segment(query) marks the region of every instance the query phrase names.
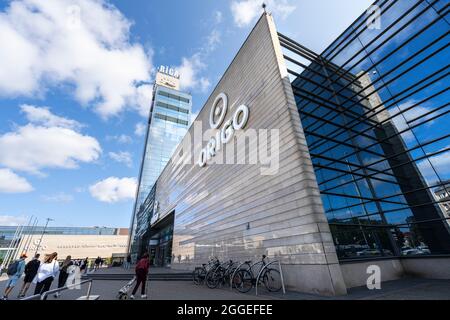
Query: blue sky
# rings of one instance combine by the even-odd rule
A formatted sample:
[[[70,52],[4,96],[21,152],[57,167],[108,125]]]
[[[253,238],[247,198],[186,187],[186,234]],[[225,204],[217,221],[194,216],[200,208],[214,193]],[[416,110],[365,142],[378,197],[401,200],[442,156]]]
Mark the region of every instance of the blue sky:
[[[193,111],[197,113],[245,39],[261,12],[260,1],[248,0],[224,1],[193,0],[189,1],[107,0],[0,0],[0,37],[2,44],[0,51],[0,225],[23,223],[32,215],[37,216],[42,225],[46,217],[52,218],[57,226],[105,226],[128,227],[133,204],[134,188],[138,174],[144,139],[142,130],[151,97],[151,85],[155,68],[162,64],[177,67],[181,73],[183,89],[193,94]],[[313,1],[267,0],[268,10],[273,13],[279,31],[317,51],[322,50],[371,4],[372,0],[317,0]]]

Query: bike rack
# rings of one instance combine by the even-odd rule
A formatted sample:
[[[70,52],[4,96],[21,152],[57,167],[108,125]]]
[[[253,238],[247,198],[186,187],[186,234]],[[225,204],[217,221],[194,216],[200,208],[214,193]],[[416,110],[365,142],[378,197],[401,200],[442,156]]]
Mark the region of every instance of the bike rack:
[[[284,282],[283,271],[282,273],[281,263],[279,260],[275,260],[263,266],[258,274],[257,278],[256,279],[255,290],[256,288],[256,295],[258,295],[258,287],[260,276],[261,276],[263,271],[269,266],[273,264],[278,263],[278,267],[280,272],[281,282],[282,284],[283,294],[286,294]]]
[[[220,262],[216,265],[215,266],[214,262],[210,269],[206,272],[205,277],[205,284],[209,273],[211,272],[215,272],[215,270],[222,266],[225,263],[219,263],[221,262],[217,259],[216,261]]]
[[[248,263],[244,262],[242,263],[241,263],[237,266],[232,275],[230,279],[230,290],[232,291],[233,288],[232,283],[232,282],[237,271],[240,270],[240,267]]]
[[[262,267],[263,265],[263,261],[258,261],[256,262],[252,264],[251,264],[249,268],[252,273],[253,273],[253,268],[258,265],[261,264]]]
[[[86,283],[89,283],[86,296],[86,299],[89,300],[92,288],[92,284],[93,280],[92,279],[88,279],[88,280],[81,281],[81,282],[70,285],[55,289],[45,292],[42,294],[38,294],[23,298],[19,300],[44,300],[46,299],[48,295],[59,292],[67,290],[73,288],[71,287],[76,287]]]
[[[256,265],[261,264],[262,266],[263,262],[264,261],[258,261],[254,263],[253,264],[244,262],[239,265],[233,273],[233,274],[230,280],[230,290],[234,289],[233,288],[232,285],[232,281],[234,278],[235,273],[239,270],[240,270],[240,267],[244,265],[248,265],[249,267],[249,268],[245,270],[250,270],[250,271],[253,275],[253,269]]]
[[[235,272],[234,270],[232,274],[230,274],[229,269],[232,269],[235,265],[239,265],[239,266],[241,265],[239,261],[230,261],[232,262],[225,270],[225,275],[229,274],[227,275],[231,276],[234,275],[234,271]],[[230,277],[230,286],[232,285],[231,282],[232,281],[232,277]]]

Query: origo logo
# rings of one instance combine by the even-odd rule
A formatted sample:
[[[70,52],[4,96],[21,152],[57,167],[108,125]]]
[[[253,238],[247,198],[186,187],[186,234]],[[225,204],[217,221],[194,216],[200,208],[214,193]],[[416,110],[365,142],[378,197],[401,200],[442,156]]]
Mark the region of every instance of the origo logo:
[[[215,136],[211,137],[205,148],[202,149],[199,155],[198,164],[200,167],[204,167],[209,159],[210,160],[215,156],[217,152],[221,150],[223,145],[229,143],[232,139],[236,131],[243,130],[248,122],[249,114],[249,108],[243,104],[238,106],[231,117],[224,122],[228,109],[228,96],[224,93],[220,93],[215,99],[212,106],[209,117],[209,122],[211,129],[216,129],[218,130]]]

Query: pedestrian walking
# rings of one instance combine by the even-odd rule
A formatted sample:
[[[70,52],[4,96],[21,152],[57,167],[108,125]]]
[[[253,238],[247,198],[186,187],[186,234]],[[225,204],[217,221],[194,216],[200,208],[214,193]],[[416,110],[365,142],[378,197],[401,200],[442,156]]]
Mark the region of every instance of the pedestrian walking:
[[[131,265],[131,256],[129,253],[126,258],[125,269],[129,269]]]
[[[83,272],[87,273],[88,267],[88,257],[87,257],[81,262],[80,271]]]
[[[58,280],[58,288],[61,288],[65,286],[69,275],[68,268],[73,265],[73,262],[70,255],[66,257],[66,258],[62,264],[61,266],[59,275]],[[56,299],[57,298],[60,296],[60,293],[58,292],[54,295]]]
[[[51,285],[53,281],[56,277],[59,271],[59,264],[57,260],[57,253],[55,252],[45,256],[43,263],[40,265],[35,281],[37,282],[34,294],[42,294],[50,290]]]
[[[7,274],[9,278],[7,282],[6,286],[2,300],[8,300],[8,297],[11,292],[24,272],[25,268],[25,259],[28,257],[24,254],[22,254],[19,259],[10,264],[7,270]]]
[[[101,259],[99,255],[95,260],[94,263],[94,271],[98,270],[101,262]]]
[[[30,286],[37,274],[40,264],[39,257],[40,259],[40,254],[36,254],[33,259],[26,264],[24,274],[25,272],[25,275],[22,287],[19,294],[18,298],[22,298],[25,297],[28,290]]]
[[[141,289],[141,298],[146,300],[147,296],[145,292],[145,288],[147,280],[147,276],[149,267],[149,258],[148,253],[145,253],[142,257],[137,264],[135,269],[136,279],[136,284],[130,297],[130,299],[134,299],[134,296],[140,285],[142,284]]]
[[[81,274],[80,267],[76,264],[72,264],[74,265],[70,265],[67,269],[67,272],[68,276],[65,285],[68,286],[72,286],[76,285],[75,288],[76,289],[80,289]]]

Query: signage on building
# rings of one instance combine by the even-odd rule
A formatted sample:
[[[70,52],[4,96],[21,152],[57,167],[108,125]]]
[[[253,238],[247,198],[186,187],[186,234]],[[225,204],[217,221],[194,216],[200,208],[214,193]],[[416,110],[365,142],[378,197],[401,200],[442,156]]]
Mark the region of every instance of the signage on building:
[[[236,131],[244,129],[248,121],[249,113],[249,108],[243,104],[237,107],[232,116],[224,122],[228,109],[228,98],[226,94],[222,92],[215,99],[210,111],[209,122],[211,129],[218,129],[217,133],[211,138],[206,147],[201,150],[199,157],[198,164],[200,167],[204,167],[209,159],[215,156],[217,152],[221,150],[223,146],[231,141]],[[220,126],[224,123],[222,127]]]
[[[158,221],[159,217],[159,205],[158,201],[155,201],[153,210],[153,214],[151,219],[150,221],[150,225],[152,225]]]
[[[155,80],[156,84],[164,86],[175,90],[179,90],[180,86],[179,73],[175,69],[167,67],[168,66],[161,66],[158,70]]]
[[[165,66],[161,65],[158,70],[160,73],[164,73],[165,74],[173,77],[179,79],[179,72],[175,69],[168,66]]]

